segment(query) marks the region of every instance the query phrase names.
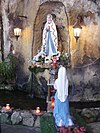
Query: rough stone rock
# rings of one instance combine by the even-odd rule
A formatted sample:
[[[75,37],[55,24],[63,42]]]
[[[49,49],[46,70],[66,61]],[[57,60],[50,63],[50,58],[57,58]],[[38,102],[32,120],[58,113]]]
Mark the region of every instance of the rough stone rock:
[[[40,72],[36,75],[38,79],[42,76],[43,77],[47,80],[45,81],[48,81],[50,77],[50,74],[48,69],[45,69],[45,71],[40,73]]]
[[[24,67],[25,60],[23,56],[23,55],[20,54],[18,57],[18,62],[16,72],[16,84],[21,87],[23,87],[23,85],[27,83],[29,78],[29,73],[28,75],[25,73],[24,72],[23,65]]]
[[[86,122],[90,123],[91,122],[95,122],[97,117],[98,116],[100,112],[100,108],[98,108],[92,109],[94,108],[86,109],[86,108],[82,110],[81,114],[84,118],[86,121]]]
[[[21,112],[22,120],[23,118],[22,124],[28,126],[33,126],[34,124],[34,118],[32,114],[27,111],[23,111],[25,112]]]
[[[88,124],[91,128],[93,132],[94,133],[100,133],[100,122],[94,122],[89,124]]]
[[[13,86],[9,84],[10,85],[1,84],[0,86],[0,90],[6,90],[10,91],[14,90]]]
[[[24,91],[30,93],[31,96],[32,94],[34,98],[35,95],[36,97],[45,98],[47,94],[47,82],[45,78],[43,77],[42,76],[42,72],[40,77],[40,74],[38,78],[37,79],[37,75],[34,74],[33,78],[33,82],[32,79],[32,78],[30,75],[29,81],[21,86],[19,85],[17,85],[18,89],[22,91]]]
[[[5,124],[11,123],[10,119],[9,118],[10,114],[8,113],[0,113],[0,123],[7,123]]]
[[[36,96],[42,95],[41,94],[41,90],[40,85],[35,75],[34,76],[33,83],[32,84],[33,88],[33,92],[35,95]]]
[[[36,120],[35,121],[34,127],[40,127],[40,116],[37,116]]]
[[[22,117],[20,113],[21,112],[17,112],[15,111],[11,116],[12,125],[13,124],[18,124],[22,121]]]
[[[100,122],[100,111],[99,113],[96,120],[98,122]]]
[[[21,115],[23,118],[26,117],[32,117],[32,114],[28,111],[23,111],[22,110]]]
[[[83,101],[81,100],[88,101],[99,101],[100,99],[100,79],[99,81],[100,75],[100,58],[97,62],[89,67],[90,66],[75,68],[73,73],[72,75],[74,82],[74,96],[71,96],[71,100],[74,101],[74,100],[77,101]],[[72,82],[71,79],[70,82]]]
[[[44,94],[45,97],[47,95],[48,85],[47,87],[47,82],[45,78],[41,76],[40,80],[39,78],[40,84],[41,89]]]
[[[84,90],[86,91],[83,92],[83,96],[85,100],[89,101],[90,99],[90,101],[95,99],[94,98],[92,91],[94,90],[91,88],[86,88]]]
[[[34,124],[34,118],[32,117],[28,118],[24,117],[22,123],[24,125],[29,126],[33,126]]]

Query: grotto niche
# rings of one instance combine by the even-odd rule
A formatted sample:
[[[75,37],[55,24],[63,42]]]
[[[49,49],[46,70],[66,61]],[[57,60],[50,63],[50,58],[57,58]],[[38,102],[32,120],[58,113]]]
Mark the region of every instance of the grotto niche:
[[[32,52],[32,57],[37,54],[38,50],[41,50],[42,42],[42,38],[44,26],[46,22],[46,18],[48,14],[51,14],[53,16],[53,20],[55,24],[57,29],[58,41],[58,51],[63,52],[67,52],[69,55],[69,38],[68,25],[68,21],[67,16],[64,5],[60,2],[46,2],[42,4],[41,4],[36,16],[34,26],[34,30],[33,28],[34,33],[33,37]]]
[[[45,26],[45,25],[47,21],[48,14],[52,16],[52,19],[56,27],[57,33],[57,49],[57,53],[60,53],[59,57],[60,56],[61,58],[62,53],[66,54],[66,58],[68,54],[69,55],[70,55],[70,51],[69,36],[69,32],[68,17],[65,8],[64,4],[60,2],[55,1],[57,2],[46,2],[40,5],[39,9],[36,16],[33,29],[33,36],[32,49],[31,54],[32,52],[32,57],[33,61],[32,68],[31,70],[35,68],[34,66],[36,66],[37,68],[38,62],[37,60],[34,64],[34,58],[38,53],[42,51],[43,41],[43,33]],[[43,74],[47,76],[45,77],[44,78],[45,84],[43,83],[41,83],[42,85],[42,87],[46,93],[47,93],[48,88],[47,84],[49,79],[50,79],[52,74],[50,75],[49,73],[53,73],[45,69],[44,73],[40,73],[40,75],[39,77],[37,73],[36,76],[37,78],[38,76],[39,82],[41,82],[41,78],[43,81]],[[42,68],[51,68],[51,62],[53,63],[53,61],[49,62],[48,60],[49,63],[45,62],[44,61],[44,66],[43,64]],[[50,60],[51,60],[55,57],[52,56]],[[45,58],[47,59],[46,56]],[[53,76],[52,79],[54,78]],[[65,62],[67,62],[66,60]],[[56,57],[57,59],[57,56]]]

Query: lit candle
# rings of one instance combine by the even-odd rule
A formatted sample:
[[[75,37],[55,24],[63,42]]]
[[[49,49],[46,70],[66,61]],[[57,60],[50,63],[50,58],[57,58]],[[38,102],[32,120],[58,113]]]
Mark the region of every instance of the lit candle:
[[[6,104],[6,111],[9,111],[10,109],[10,104]]]
[[[36,112],[37,114],[40,113],[40,107],[36,107]]]
[[[52,98],[51,103],[52,110],[54,107],[54,98]]]

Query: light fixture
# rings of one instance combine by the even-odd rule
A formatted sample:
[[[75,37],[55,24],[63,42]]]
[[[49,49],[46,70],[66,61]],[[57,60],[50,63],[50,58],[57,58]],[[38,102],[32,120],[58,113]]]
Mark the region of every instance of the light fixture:
[[[73,27],[74,31],[74,36],[76,40],[76,42],[77,42],[80,36],[80,35],[82,28],[80,24],[80,23],[82,19],[80,16],[78,16],[76,21]]]
[[[16,38],[17,41],[18,39],[21,34],[21,28],[16,27],[15,29],[14,27],[14,34]]]
[[[14,20],[14,35],[16,38],[17,41],[19,37],[20,37],[22,29],[23,29],[23,19],[27,19],[27,17],[25,16],[17,16]]]

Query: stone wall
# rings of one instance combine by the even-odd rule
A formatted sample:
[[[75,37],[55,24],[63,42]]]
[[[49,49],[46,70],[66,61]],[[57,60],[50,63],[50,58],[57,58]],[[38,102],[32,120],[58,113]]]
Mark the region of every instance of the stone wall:
[[[100,72],[99,69],[98,65],[94,65],[92,71],[89,66],[85,69],[83,69],[85,64],[86,65],[93,64],[96,60],[100,58],[100,36],[99,38],[100,30],[100,1],[98,0],[93,1],[89,0],[73,0],[69,1],[63,0],[51,0],[53,1],[45,0],[30,0],[26,1],[16,0],[12,1],[8,0],[6,1],[2,0],[2,9],[1,7],[3,21],[4,25],[3,24],[4,32],[4,42],[5,56],[9,52],[9,48],[10,44],[13,44],[15,49],[16,55],[19,60],[19,64],[17,68],[17,82],[20,86],[24,84],[28,81],[30,73],[28,69],[28,68],[30,64],[29,61],[36,52],[38,46],[38,49],[41,45],[41,37],[38,35],[42,34],[42,30],[41,27],[43,26],[43,22],[45,22],[46,17],[47,13],[53,13],[57,18],[57,20],[60,20],[60,24],[61,24],[61,20],[63,20],[63,26],[65,30],[58,28],[60,29],[60,35],[61,39],[59,39],[59,43],[61,49],[62,46],[67,52],[67,47],[71,46],[70,47],[69,52],[70,50],[71,58],[71,63],[73,70],[74,81],[77,87],[84,78],[84,83],[86,87],[89,81],[90,81],[95,85],[94,88],[99,88],[100,83],[96,82],[98,81],[98,75],[95,76],[95,80],[93,80],[95,74]],[[13,34],[13,20],[18,16],[27,16],[27,19],[22,19],[23,24],[23,28],[22,33],[17,42]],[[77,45],[73,33],[73,28],[72,28],[76,20],[76,15],[80,15],[82,18],[81,26],[82,24],[82,30],[81,35],[77,43]],[[61,6],[62,7],[58,10],[54,5],[54,9],[46,10],[48,8],[45,6],[46,2],[51,2],[49,3],[55,5],[53,4],[59,3]],[[43,15],[44,20],[42,20],[41,16],[40,11],[47,11],[44,16]],[[75,67],[80,67],[80,69],[76,69]],[[88,73],[92,76],[89,77],[87,73]],[[60,9],[62,11],[59,13]],[[41,22],[37,25],[38,23],[36,22]],[[44,8],[43,10],[40,8]],[[62,30],[65,32],[61,32]],[[92,72],[93,75],[91,75]]]
[[[11,109],[11,111],[4,111],[4,107],[3,107],[0,112],[0,124],[5,124],[16,125],[20,125],[38,128],[40,127],[40,116],[46,113],[45,111],[41,111],[41,113],[37,114],[35,110],[22,110],[18,109],[14,110]]]
[[[55,121],[51,121],[52,115],[52,111],[54,110],[50,111],[50,109],[48,112],[44,111],[39,112],[41,113],[36,113],[36,110],[22,110],[18,109],[14,110],[14,109],[10,111],[4,111],[4,106],[0,111],[0,124],[5,124],[14,125],[18,126],[17,125],[29,126],[30,127],[40,128],[40,123],[41,124],[42,124],[41,126],[43,126],[43,122],[44,123],[49,122],[49,118],[50,120],[50,122],[53,122],[52,125],[54,122]],[[72,116],[74,123],[75,121],[74,125],[75,123],[76,125],[76,120],[75,115],[78,114],[83,118],[84,118],[85,122],[87,123],[100,122],[100,108],[85,108],[81,110],[80,109],[76,109],[74,112],[71,112],[71,115],[74,115]],[[80,120],[77,120],[77,125],[79,121]],[[51,123],[49,123],[49,127],[50,125]],[[39,120],[42,119],[41,121]],[[41,127],[43,128],[44,128],[44,127]],[[74,113],[76,114],[73,114]],[[43,119],[44,118],[46,119]]]
[[[74,95],[69,95],[71,96],[71,100],[74,101],[100,101],[100,79],[99,81],[100,77],[100,59],[98,60],[97,60],[91,64],[90,65],[86,65],[82,67],[75,67],[74,70],[72,70],[73,79],[74,83]],[[71,82],[72,84],[72,79]]]

